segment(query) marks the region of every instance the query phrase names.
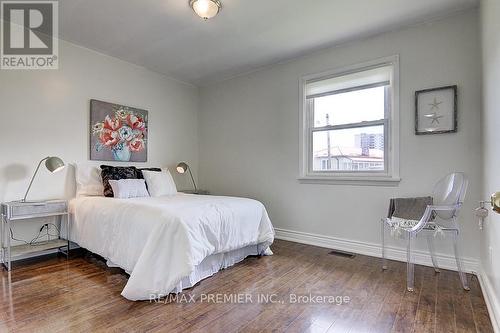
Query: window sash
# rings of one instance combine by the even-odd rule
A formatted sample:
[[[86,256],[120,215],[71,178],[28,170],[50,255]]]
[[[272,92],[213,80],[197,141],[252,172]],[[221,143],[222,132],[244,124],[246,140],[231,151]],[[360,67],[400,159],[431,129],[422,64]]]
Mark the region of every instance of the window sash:
[[[387,125],[388,121],[387,119],[379,119],[381,120],[368,121],[364,121],[356,123],[351,123],[336,125],[330,125],[319,127],[310,127],[311,132],[317,132],[333,130],[337,130],[355,128],[369,127],[373,126],[382,125]]]
[[[308,170],[308,174],[332,175],[337,176],[343,174],[359,175],[376,174],[389,174],[389,144],[388,140],[389,132],[389,126],[390,102],[389,102],[391,85],[385,85],[387,86],[385,90],[385,105],[384,116],[386,118],[372,121],[366,121],[336,125],[331,125],[319,127],[314,127],[314,98],[306,98],[307,112],[307,116],[309,143],[307,160]],[[312,155],[314,142],[313,137],[313,133],[318,132],[356,128],[371,127],[373,126],[383,126],[384,140],[384,170],[378,170],[361,171],[355,170],[314,170],[313,164],[315,159]],[[354,87],[349,91],[361,90]]]
[[[314,170],[313,165],[314,162],[313,149],[314,142],[313,137],[313,132],[319,132],[333,130],[331,129],[323,129],[316,131],[311,130],[309,135],[310,139],[309,141],[310,145],[309,150],[308,164],[309,174],[330,174],[334,175],[345,174],[358,174],[362,175],[367,174],[387,174],[388,172],[389,163],[388,152],[389,148],[387,140],[388,126],[388,121],[383,119],[380,123],[374,124],[376,125],[384,127],[383,131],[384,135],[384,170],[370,170],[366,171],[352,170]],[[368,125],[352,127],[345,127],[341,124],[342,128],[336,128],[332,129],[334,130],[354,128],[371,127],[375,125]],[[329,126],[332,127],[339,127],[337,126]]]

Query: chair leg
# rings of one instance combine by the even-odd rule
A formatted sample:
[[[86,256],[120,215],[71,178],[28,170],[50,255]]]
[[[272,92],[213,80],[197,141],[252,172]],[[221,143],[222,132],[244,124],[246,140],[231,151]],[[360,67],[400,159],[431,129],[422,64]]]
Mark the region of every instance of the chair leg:
[[[440,271],[435,254],[435,249],[432,235],[428,233],[427,236],[427,241],[429,250],[434,268],[435,272],[437,273],[441,272]]]
[[[385,250],[385,222],[383,218],[381,221],[381,232],[382,250],[382,269],[385,270],[387,269],[386,255]]]
[[[410,293],[414,291],[414,266],[412,249],[413,235],[410,231],[407,234],[408,241],[407,248],[407,289]]]
[[[464,271],[463,270],[463,266],[461,260],[460,252],[458,243],[459,239],[459,232],[458,230],[452,234],[454,234],[454,240],[453,238],[454,244],[454,249],[457,266],[457,268],[464,291],[465,290],[469,291],[470,289],[468,282],[467,277]]]

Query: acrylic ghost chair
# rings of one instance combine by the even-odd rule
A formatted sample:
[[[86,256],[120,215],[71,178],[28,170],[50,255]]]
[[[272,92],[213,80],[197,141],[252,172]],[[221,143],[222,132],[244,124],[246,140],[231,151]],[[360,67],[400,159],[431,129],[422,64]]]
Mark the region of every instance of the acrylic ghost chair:
[[[398,232],[401,231],[407,241],[407,291],[414,291],[414,245],[417,234],[422,231],[426,231],[427,241],[433,264],[435,271],[439,273],[439,267],[435,255],[433,240],[435,231],[452,234],[457,268],[463,288],[466,290],[470,290],[460,257],[459,240],[460,229],[457,223],[457,216],[462,206],[469,182],[463,173],[451,173],[438,181],[434,188],[433,195],[433,205],[428,205],[423,215],[418,223],[411,227],[403,228],[398,228]],[[390,217],[382,219],[381,224],[383,270],[387,269],[386,261],[385,236],[387,228],[394,228],[394,223]]]

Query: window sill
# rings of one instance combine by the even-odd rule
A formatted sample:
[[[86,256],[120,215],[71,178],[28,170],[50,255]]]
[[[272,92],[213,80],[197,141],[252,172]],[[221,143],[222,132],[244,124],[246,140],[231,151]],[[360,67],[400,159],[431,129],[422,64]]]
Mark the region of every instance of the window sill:
[[[338,185],[346,185],[369,186],[379,186],[394,187],[399,185],[401,178],[397,177],[387,177],[365,176],[351,177],[347,176],[345,177],[339,176],[335,177],[321,176],[307,176],[298,178],[299,183],[304,184],[315,184]]]

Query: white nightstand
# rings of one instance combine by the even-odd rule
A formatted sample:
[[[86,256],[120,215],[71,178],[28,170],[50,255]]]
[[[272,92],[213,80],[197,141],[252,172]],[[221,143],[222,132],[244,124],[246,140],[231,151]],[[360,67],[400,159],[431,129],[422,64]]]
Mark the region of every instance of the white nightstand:
[[[53,201],[35,202],[7,202],[1,204],[1,213],[2,217],[1,224],[1,255],[2,263],[9,272],[11,269],[11,262],[17,260],[28,258],[50,253],[56,248],[67,256],[69,255],[69,220],[68,203],[64,200],[51,200]],[[44,217],[60,217],[59,234],[57,238],[37,243],[21,245],[11,246],[11,236],[10,231],[13,224],[17,221]],[[66,238],[61,238],[61,231],[63,224],[63,216],[66,216]]]

